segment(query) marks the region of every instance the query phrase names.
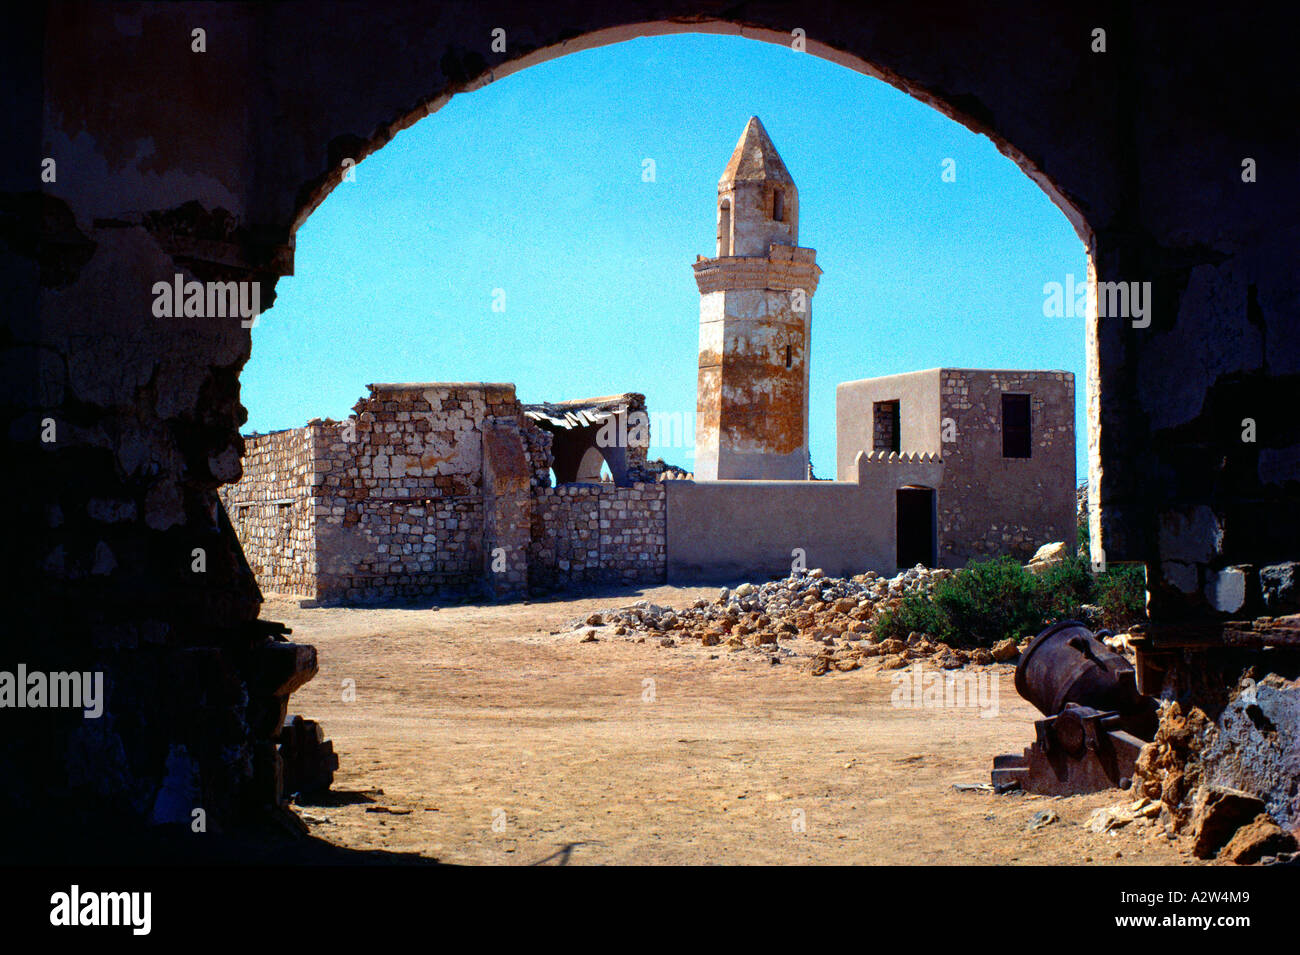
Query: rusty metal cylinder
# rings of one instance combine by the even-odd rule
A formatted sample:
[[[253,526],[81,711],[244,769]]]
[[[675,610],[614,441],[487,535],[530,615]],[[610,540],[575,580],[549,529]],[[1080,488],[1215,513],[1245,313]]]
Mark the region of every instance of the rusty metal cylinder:
[[[1117,711],[1124,714],[1142,711],[1149,702],[1137,692],[1134,666],[1125,658],[1109,649],[1082,623],[1072,620],[1058,621],[1037,635],[1023,654],[1015,671],[1015,685],[1018,693],[1046,716],[1058,716],[1069,702],[1102,711]]]

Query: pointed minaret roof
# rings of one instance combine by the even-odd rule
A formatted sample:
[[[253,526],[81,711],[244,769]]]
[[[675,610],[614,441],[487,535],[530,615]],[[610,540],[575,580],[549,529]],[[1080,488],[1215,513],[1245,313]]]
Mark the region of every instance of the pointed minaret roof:
[[[739,181],[765,180],[793,185],[793,181],[761,121],[756,116],[750,118],[720,180],[720,184]]]

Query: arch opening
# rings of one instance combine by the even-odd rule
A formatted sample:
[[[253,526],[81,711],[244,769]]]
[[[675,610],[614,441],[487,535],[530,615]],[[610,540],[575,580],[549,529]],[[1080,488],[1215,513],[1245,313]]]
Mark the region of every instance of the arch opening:
[[[1001,153],[1009,158],[1060,210],[1082,242],[1086,259],[1087,310],[1084,336],[1086,404],[1086,433],[1076,437],[1087,442],[1088,520],[1093,561],[1105,564],[1100,498],[1103,464],[1101,457],[1101,381],[1097,329],[1097,249],[1095,232],[1082,212],[1046,172],[988,122],[971,115],[925,85],[813,37],[799,37],[804,52],[888,84],[975,133],[985,136]],[[597,30],[517,56],[507,53],[502,60],[457,87],[433,97],[381,127],[358,148],[354,164],[384,145],[397,133],[441,109],[457,94],[472,92],[529,67],[574,53],[633,40],[684,34],[738,36],[790,49],[791,34],[723,19],[703,18],[689,22],[653,21],[625,24]],[[298,194],[304,197],[292,222],[291,237],[322,200],[338,185],[347,171],[341,167],[326,170],[314,183],[305,184]],[[720,204],[717,255],[730,254],[734,248],[731,208]],[[784,209],[788,216],[796,210]]]

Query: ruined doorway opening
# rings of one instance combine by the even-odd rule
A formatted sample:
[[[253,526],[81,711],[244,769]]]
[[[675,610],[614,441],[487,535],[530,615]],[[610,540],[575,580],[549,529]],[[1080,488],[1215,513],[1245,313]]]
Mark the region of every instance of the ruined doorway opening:
[[[896,490],[896,532],[897,564],[899,568],[910,568],[920,564],[926,567],[935,567],[937,560],[937,496],[934,488],[916,486],[908,486]]]

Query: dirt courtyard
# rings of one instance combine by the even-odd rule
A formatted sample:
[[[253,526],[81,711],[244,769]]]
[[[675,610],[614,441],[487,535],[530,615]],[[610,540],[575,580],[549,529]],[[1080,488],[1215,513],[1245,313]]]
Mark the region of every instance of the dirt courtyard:
[[[800,660],[774,665],[763,655],[699,646],[666,648],[609,637],[582,643],[584,631],[551,635],[575,617],[642,599],[679,608],[717,588],[660,587],[541,602],[414,609],[301,608],[294,598],[269,597],[261,616],[291,625],[294,639],[318,647],[320,675],[291,698],[289,710],[320,721],[341,759],[332,794],[295,807],[315,835],[343,847],[417,853],[449,864],[1194,864],[1185,840],[1171,842],[1145,820],[1098,835],[1082,827],[1093,809],[1132,801],[1126,792],[1057,798],[956,791],[953,784],[987,782],[993,755],[1021,750],[1032,741],[1035,710],[1014,692],[1011,665],[988,669],[997,681],[997,716],[971,706],[894,707],[892,674],[869,669],[812,677]],[[1060,819],[1034,832],[1025,827],[1044,808]]]

